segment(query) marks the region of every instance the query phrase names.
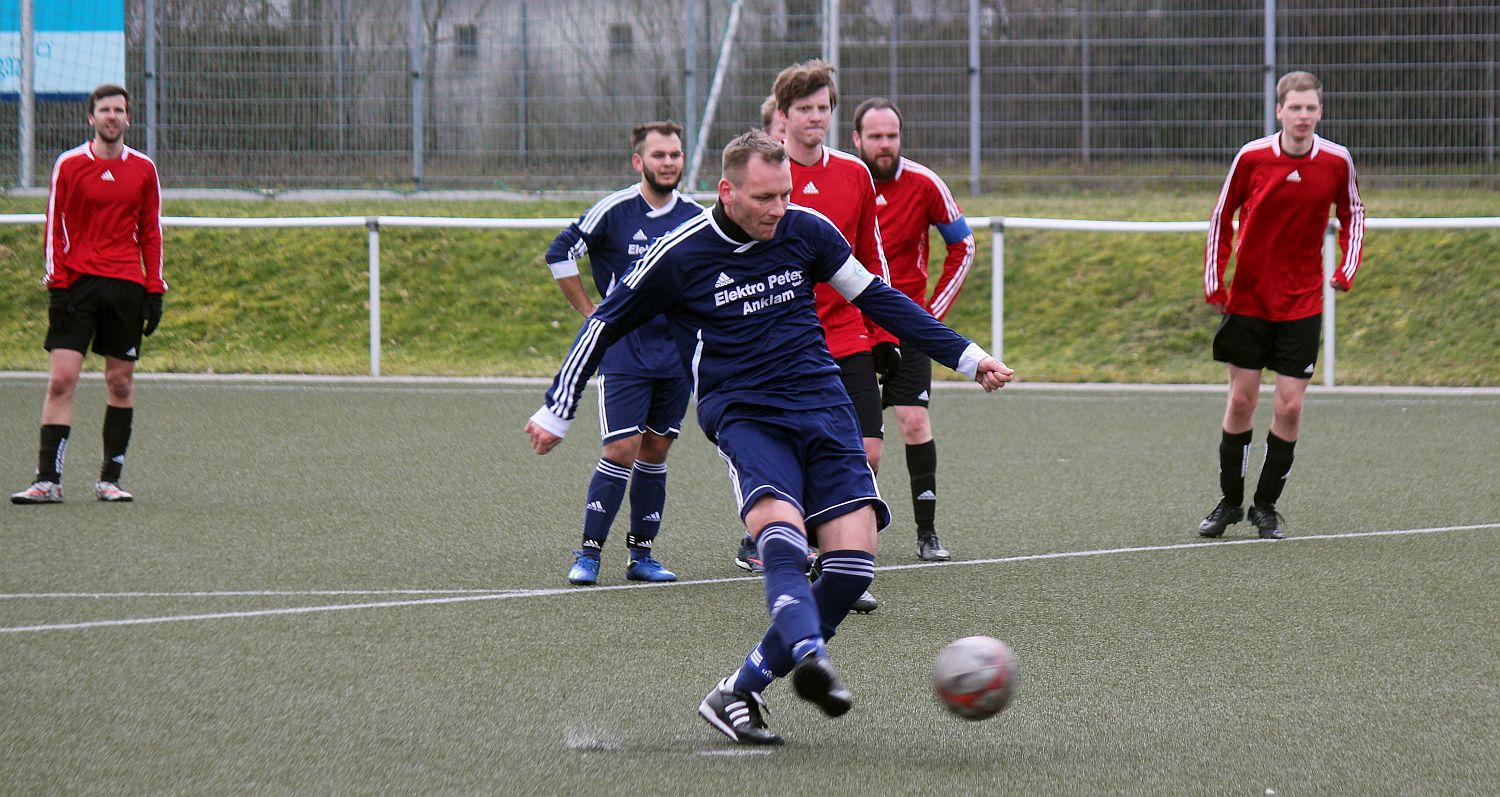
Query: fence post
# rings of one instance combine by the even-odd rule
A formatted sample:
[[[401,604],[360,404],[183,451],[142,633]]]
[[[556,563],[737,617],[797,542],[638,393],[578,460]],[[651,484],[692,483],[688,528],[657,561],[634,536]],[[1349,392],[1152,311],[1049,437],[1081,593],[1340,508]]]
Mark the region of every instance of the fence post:
[[[145,108],[145,150],[148,157],[155,159],[159,158],[157,143],[160,117],[158,94],[158,37],[156,5],[154,0],[146,0],[144,16],[145,51],[144,56]]]
[[[687,5],[684,23],[683,66],[684,101],[684,136],[697,136],[697,102],[697,28],[701,0],[687,0]],[[681,143],[688,151],[692,151],[696,142],[686,137]],[[684,192],[696,191],[696,186],[684,184]]]
[[[423,21],[421,0],[410,0],[409,43],[411,109],[412,163],[412,178],[415,190],[423,189],[424,172],[425,99],[424,95],[425,67],[425,26]]]
[[[840,66],[841,35],[840,30],[840,0],[823,0],[823,9],[824,41],[822,45],[822,58],[836,69]],[[828,142],[838,142],[838,115],[836,111],[830,117],[826,137]]]
[[[1269,135],[1275,132],[1276,119],[1275,114],[1277,77],[1276,72],[1276,45],[1277,41],[1276,20],[1276,0],[1264,0],[1263,61],[1263,135]]]
[[[1338,228],[1338,221],[1330,219],[1325,229],[1323,245],[1323,320],[1324,356],[1323,385],[1327,387],[1335,386],[1335,359],[1336,355],[1335,334],[1335,296],[1336,292],[1331,283],[1336,261],[1337,247],[1336,232]]]
[[[35,20],[33,0],[21,0],[19,28],[20,70],[18,96],[18,139],[19,147],[18,184],[25,188],[31,187],[35,181],[34,153],[35,149]]]
[[[375,377],[381,376],[381,348],[380,275],[380,230],[379,217],[371,216],[366,219],[368,234],[369,317],[370,335],[370,376]]]
[[[974,196],[981,195],[981,143],[980,60],[981,62],[979,0],[969,0],[969,61],[968,65],[969,95],[969,149],[970,193]]]
[[[1081,157],[1086,166],[1091,162],[1091,135],[1092,131],[1091,114],[1091,85],[1090,76],[1091,68],[1090,35],[1090,0],[1083,0],[1080,10],[1080,30],[1081,90],[1080,94],[1081,104],[1080,110],[1081,124]]]
[[[992,347],[991,354],[997,359],[1003,359],[1004,293],[1004,217],[996,216],[991,219],[993,258],[992,297]]]

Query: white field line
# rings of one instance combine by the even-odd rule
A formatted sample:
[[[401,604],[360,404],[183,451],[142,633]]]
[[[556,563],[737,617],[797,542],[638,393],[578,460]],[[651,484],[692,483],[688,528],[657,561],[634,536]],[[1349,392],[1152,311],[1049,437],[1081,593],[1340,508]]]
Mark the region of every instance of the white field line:
[[[515,591],[508,590],[465,588],[444,589],[434,588],[395,588],[391,589],[299,590],[250,590],[153,592],[149,591],[121,592],[61,592],[39,593],[0,593],[0,600],[15,599],[62,599],[79,598],[90,599],[113,598],[192,598],[359,596],[430,595],[453,595],[476,594],[494,595]]]
[[[484,592],[480,594],[357,603],[134,618],[8,627],[0,627],[0,633],[14,633],[75,630],[93,628],[302,614],[384,608],[448,604],[639,589],[658,589],[721,584],[757,580],[753,575],[729,578],[704,579],[655,584],[639,584]],[[1258,544],[1272,544],[1402,536],[1500,528],[1500,523],[1481,524],[1299,536],[1277,541],[1257,538],[1037,554],[998,558],[883,566],[876,571],[895,571],[925,568],[985,565]],[[263,593],[177,593],[186,597],[253,594]],[[23,594],[0,597],[32,597]],[[342,594],[325,592],[299,594]]]

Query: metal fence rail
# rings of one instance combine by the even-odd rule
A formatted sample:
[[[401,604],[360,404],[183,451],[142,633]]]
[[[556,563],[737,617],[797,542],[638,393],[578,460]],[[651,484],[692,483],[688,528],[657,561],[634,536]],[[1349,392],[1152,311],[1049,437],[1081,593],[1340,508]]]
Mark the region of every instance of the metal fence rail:
[[[364,227],[367,233],[370,376],[381,376],[381,267],[380,232],[385,227],[515,230],[558,230],[573,222],[574,218],[480,218],[476,217],[374,216],[225,218],[214,217],[162,217],[163,226],[202,228],[263,228]],[[1207,233],[1208,221],[1150,222],[1010,217],[970,217],[973,229],[989,229],[992,235],[993,269],[991,304],[991,352],[999,359],[1004,353],[1004,315],[1005,233],[1016,229],[1087,232],[1146,233]],[[1324,243],[1323,384],[1329,387],[1335,385],[1335,291],[1327,285],[1337,259],[1337,220],[1330,220]],[[1366,218],[1366,229],[1379,230],[1414,229],[1500,229],[1500,217]],[[44,224],[44,214],[0,214],[0,224]]]
[[[676,118],[696,137],[700,120],[713,117],[703,141],[709,153],[758,121],[758,108],[777,70],[820,54],[838,61],[842,101],[835,145],[847,147],[851,110],[864,97],[888,94],[904,107],[909,154],[978,190],[1025,184],[1170,179],[1216,183],[1237,146],[1270,130],[1266,82],[1291,68],[1315,71],[1328,87],[1322,133],[1352,148],[1366,181],[1404,179],[1496,185],[1500,2],[1395,0],[630,0],[125,0],[126,82],[136,93],[134,142],[159,160],[164,183],[175,186],[601,189],[628,178],[626,131],[649,118]],[[42,165],[88,133],[77,101],[37,103],[33,154]],[[22,139],[20,103],[0,102],[0,151],[15,153]],[[15,159],[0,159],[0,184],[17,185],[21,174]],[[727,48],[731,9],[743,10]],[[724,84],[710,102],[710,81],[718,73]]]

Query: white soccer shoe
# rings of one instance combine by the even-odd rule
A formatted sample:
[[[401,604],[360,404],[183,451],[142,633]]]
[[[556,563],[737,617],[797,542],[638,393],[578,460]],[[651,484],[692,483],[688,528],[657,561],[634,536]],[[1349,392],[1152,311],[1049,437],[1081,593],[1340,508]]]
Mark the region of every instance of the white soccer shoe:
[[[97,481],[95,487],[98,500],[106,502],[133,502],[133,495],[122,488],[118,482],[104,481]]]
[[[11,495],[10,501],[14,504],[35,504],[58,503],[63,502],[62,484],[49,481],[37,480],[25,489]]]

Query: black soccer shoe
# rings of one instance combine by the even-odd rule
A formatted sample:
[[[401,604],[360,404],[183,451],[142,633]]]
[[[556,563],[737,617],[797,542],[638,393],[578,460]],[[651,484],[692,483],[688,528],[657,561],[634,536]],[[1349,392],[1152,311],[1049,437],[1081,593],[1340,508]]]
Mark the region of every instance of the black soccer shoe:
[[[1286,535],[1280,515],[1273,507],[1263,507],[1252,504],[1249,510],[1248,517],[1249,522],[1257,527],[1258,536],[1263,539],[1284,539]]]
[[[763,575],[765,569],[756,545],[749,535],[744,535],[741,539],[734,562],[737,567],[754,575]]]
[[[1216,538],[1222,535],[1228,526],[1238,522],[1244,518],[1244,511],[1239,505],[1231,506],[1227,503],[1227,499],[1221,497],[1220,501],[1204,520],[1200,522],[1198,533],[1204,537]]]
[[[942,544],[935,532],[918,535],[918,558],[924,561],[951,561],[951,554]]]
[[[861,614],[868,614],[874,612],[878,607],[878,600],[870,591],[866,590],[855,600],[851,607],[852,611]]]
[[[729,679],[723,679],[711,690],[700,704],[698,712],[710,725],[737,743],[757,745],[778,745],[783,743],[782,737],[770,731],[762,716],[765,705],[760,695],[733,690],[729,684]]]
[[[852,695],[842,682],[828,658],[810,654],[797,663],[791,673],[792,686],[800,698],[816,704],[828,717],[838,717],[846,713],[852,706]]]

